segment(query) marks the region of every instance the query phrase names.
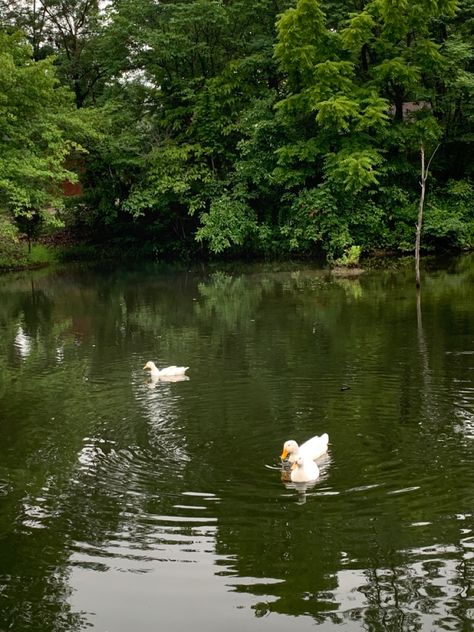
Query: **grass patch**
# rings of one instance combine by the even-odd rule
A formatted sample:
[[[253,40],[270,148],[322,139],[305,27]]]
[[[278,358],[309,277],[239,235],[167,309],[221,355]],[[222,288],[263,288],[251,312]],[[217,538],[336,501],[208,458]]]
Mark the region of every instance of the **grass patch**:
[[[4,244],[0,248],[0,270],[9,271],[45,267],[53,264],[59,262],[59,253],[57,249],[43,244],[32,244],[31,248],[31,252],[28,252],[28,247],[25,242]]]
[[[59,258],[59,254],[57,249],[53,247],[47,246],[43,244],[32,244],[30,253],[26,253],[29,264],[34,267],[44,266],[53,264],[58,262]]]

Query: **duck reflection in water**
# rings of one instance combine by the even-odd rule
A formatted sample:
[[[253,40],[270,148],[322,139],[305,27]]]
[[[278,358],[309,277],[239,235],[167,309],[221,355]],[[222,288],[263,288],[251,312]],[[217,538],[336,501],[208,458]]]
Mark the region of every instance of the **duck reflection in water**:
[[[303,482],[291,482],[289,478],[284,479],[282,473],[282,479],[285,485],[286,489],[291,490],[295,490],[297,494],[297,504],[305,504],[307,500],[307,492],[311,491],[316,485],[317,481]]]
[[[156,376],[150,375],[150,378],[146,382],[150,388],[154,388],[158,383],[168,382],[176,382],[189,381],[190,377],[185,375],[165,376]]]

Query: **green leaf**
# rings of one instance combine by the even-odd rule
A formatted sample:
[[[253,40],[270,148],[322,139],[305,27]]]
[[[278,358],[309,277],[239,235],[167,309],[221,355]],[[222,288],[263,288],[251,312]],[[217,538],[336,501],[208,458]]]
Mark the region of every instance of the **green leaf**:
[[[211,251],[218,254],[235,246],[242,246],[248,238],[252,236],[257,230],[257,219],[254,212],[245,201],[237,198],[227,193],[225,193],[212,202],[209,212],[201,215],[201,227],[196,234],[197,241],[203,241],[207,242]]]
[[[342,186],[344,190],[353,193],[357,193],[365,188],[379,184],[377,167],[381,164],[382,160],[380,152],[374,149],[363,149],[351,151],[344,149],[334,154],[330,154],[326,156],[325,170],[329,181],[336,186]]]
[[[337,95],[325,101],[318,103],[318,113],[316,117],[317,122],[321,125],[332,128],[338,132],[348,132],[352,121],[359,118],[358,107],[358,102],[343,95]]]

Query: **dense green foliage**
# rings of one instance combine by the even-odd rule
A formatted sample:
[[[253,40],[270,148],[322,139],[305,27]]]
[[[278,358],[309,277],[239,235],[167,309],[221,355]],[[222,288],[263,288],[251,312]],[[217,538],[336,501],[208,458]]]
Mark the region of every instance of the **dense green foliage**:
[[[465,248],[474,245],[473,131],[474,117],[473,31],[474,7],[472,0],[353,1],[185,0],[157,3],[152,0],[112,0],[104,10],[91,0],[39,0],[35,3],[0,0],[0,29],[9,34],[21,29],[32,45],[28,52],[19,35],[3,36],[3,55],[9,55],[0,80],[7,87],[1,109],[11,113],[18,95],[31,128],[13,111],[0,137],[1,148],[15,138],[15,151],[27,141],[29,155],[2,153],[0,165],[0,204],[18,216],[18,208],[39,210],[61,202],[51,199],[57,183],[64,178],[64,162],[75,142],[84,149],[80,176],[85,194],[69,206],[69,222],[86,239],[161,258],[219,255],[324,255],[331,260],[352,260],[353,253],[379,249],[412,251],[419,193],[420,146],[430,155],[439,144],[428,182],[423,242],[425,248]],[[62,125],[66,106],[73,120],[72,99],[89,128]],[[19,89],[13,97],[7,73],[14,65]],[[17,174],[27,171],[28,179],[22,191]]]
[[[54,215],[49,212],[49,208],[58,208],[62,203],[60,182],[71,175],[64,167],[65,161],[73,146],[63,133],[62,119],[66,117],[67,93],[63,88],[58,88],[51,57],[35,63],[31,58],[31,50],[19,35],[8,36],[0,32],[0,208],[8,208],[25,231],[32,231],[42,216],[54,221]]]
[[[0,31],[0,238],[1,242],[0,257],[23,265],[24,253],[18,241],[20,233],[27,236],[29,244],[42,228],[62,226],[61,211],[64,206],[62,184],[64,180],[76,181],[77,175],[67,167],[73,155],[83,151],[78,141],[82,136],[93,137],[93,130],[81,122],[81,117],[73,103],[70,91],[59,83],[52,56],[39,60],[33,59],[33,49],[20,32],[9,34]]]

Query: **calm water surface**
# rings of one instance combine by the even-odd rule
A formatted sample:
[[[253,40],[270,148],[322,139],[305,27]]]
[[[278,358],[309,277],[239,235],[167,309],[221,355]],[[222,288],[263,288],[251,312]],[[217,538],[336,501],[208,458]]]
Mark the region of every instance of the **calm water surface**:
[[[474,258],[466,257],[426,274],[421,297],[417,301],[412,272],[373,271],[354,279],[336,278],[310,267],[278,272],[263,268],[218,272],[169,273],[152,268],[122,272],[63,270],[0,277],[0,632],[61,632],[90,629],[105,632],[205,629],[210,632],[312,630],[319,624],[322,630],[471,630],[474,617],[474,292]],[[281,480],[279,457],[284,439],[301,440],[328,431],[331,445],[316,485],[295,487]],[[159,365],[189,364],[188,381],[151,383],[141,368],[151,358]]]

